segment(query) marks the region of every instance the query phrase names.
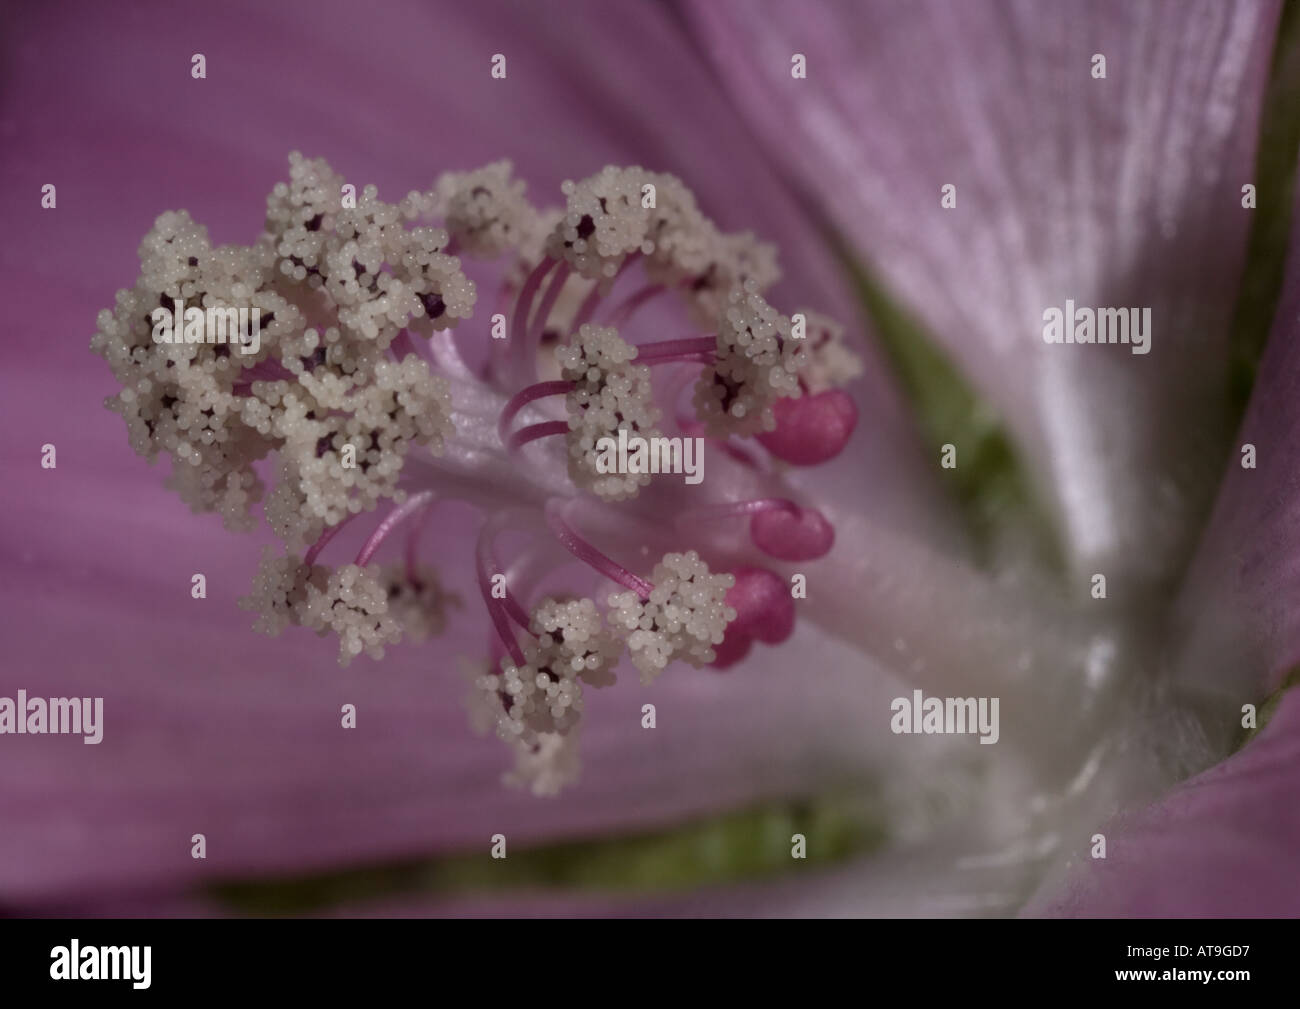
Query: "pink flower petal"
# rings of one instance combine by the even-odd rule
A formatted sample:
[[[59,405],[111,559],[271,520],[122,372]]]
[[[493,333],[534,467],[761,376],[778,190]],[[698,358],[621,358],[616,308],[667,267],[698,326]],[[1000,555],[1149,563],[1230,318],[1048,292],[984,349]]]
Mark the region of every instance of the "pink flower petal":
[[[1219,497],[1177,605],[1176,639],[1181,642],[1177,666],[1187,682],[1254,701],[1261,691],[1274,689],[1285,672],[1300,662],[1300,546],[1300,218],[1296,216],[1284,288],[1245,420],[1229,455]]]
[[[565,7],[491,3],[467,5],[230,4],[187,8],[182,20],[167,5],[17,11],[0,125],[0,183],[16,198],[0,253],[8,315],[0,389],[4,418],[0,603],[6,648],[0,692],[105,697],[105,741],[94,747],[63,737],[5,737],[0,772],[0,888],[20,906],[189,887],[233,875],[286,872],[480,846],[496,831],[522,842],[626,829],[814,785],[827,759],[847,767],[872,758],[858,741],[871,700],[860,664],[814,634],[788,646],[822,663],[817,689],[789,677],[790,650],[768,649],[739,682],[684,669],[670,671],[649,695],[632,681],[590,697],[584,784],[549,804],[498,786],[508,759],[496,740],[470,736],[455,657],[482,655],[487,622],[474,607],[467,522],[454,514],[423,540],[468,607],[448,638],[340,672],[328,644],[297,633],[272,642],[250,632],[250,617],[234,607],[256,565],[258,542],[225,534],[213,516],[193,517],[129,449],[120,423],[101,408],[112,378],[86,347],[96,313],[136,277],[135,246],[160,210],[187,206],[222,241],[249,241],[260,227],[266,191],[284,175],[288,149],[329,156],[342,171],[392,197],[428,184],[437,172],[511,155],[537,195],[610,162],[638,162],[681,173],[721,225],[753,228],[781,244],[788,275],[781,295],[847,316],[850,302],[818,233],[760,155],[669,13],[655,5]],[[864,455],[891,465],[909,453],[891,440],[907,427],[877,368],[875,425],[857,438]],[[640,705],[651,698],[661,709],[655,732],[640,729]],[[498,51],[509,57],[508,81],[491,80],[488,60]],[[916,494],[891,488],[899,515],[917,512]],[[189,55],[206,54],[208,79],[189,78]],[[40,186],[58,185],[57,210],[39,208]],[[358,729],[340,728],[341,704],[358,705]],[[192,573],[207,575],[208,599],[189,598]],[[40,446],[57,445],[58,469],[40,469]],[[207,835],[207,860],[190,858],[192,834]],[[861,460],[846,460],[843,472],[860,481]]]
[[[1259,111],[1279,11],[1275,2],[1100,2],[1078,5],[837,0],[813,5],[743,0],[694,0],[687,9],[707,40],[709,53],[758,133],[894,292],[903,297],[1004,416],[1042,478],[1078,566],[1159,580],[1179,571],[1214,486],[1216,449],[1224,444],[1227,332],[1252,217],[1242,206],[1241,185],[1251,180]],[[1042,337],[1044,310],[1068,300],[1089,308],[1145,306],[1153,310],[1150,354],[1133,356],[1126,347],[1046,346]],[[956,186],[956,208],[941,207],[941,186]],[[807,57],[806,80],[791,76],[795,53]],[[1106,79],[1092,78],[1094,53],[1106,57]]]
[[[1089,859],[1073,873],[1062,890],[1047,890],[1027,907],[1025,914],[1088,917],[1294,917],[1300,907],[1300,776],[1295,771],[1300,758],[1300,693],[1290,692],[1265,730],[1235,757],[1184,784],[1144,812],[1101,829],[1107,837],[1106,859]]]

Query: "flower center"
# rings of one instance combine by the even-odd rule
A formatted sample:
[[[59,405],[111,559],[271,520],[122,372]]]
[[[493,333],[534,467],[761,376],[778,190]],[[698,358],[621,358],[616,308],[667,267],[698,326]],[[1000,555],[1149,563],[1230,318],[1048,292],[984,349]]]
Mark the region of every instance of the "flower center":
[[[784,316],[764,298],[779,276],[774,249],[750,235],[720,233],[678,178],[634,167],[612,168],[563,186],[564,208],[537,210],[507,161],[440,177],[432,188],[389,205],[371,185],[357,193],[323,161],[292,154],[289,179],[268,196],[266,230],[251,246],[214,246],[184,210],[161,215],[140,246],[141,276],[101,317],[92,348],[107,360],[122,388],[107,404],[122,417],[138,454],[173,458],[172,485],[196,511],[217,511],[231,530],[252,529],[257,501],[285,551],[268,550],[242,605],[256,613],[256,628],[275,635],[291,624],[337,635],[343,665],[362,652],[376,658],[403,637],[418,641],[440,633],[459,603],[420,556],[419,537],[438,500],[462,499],[483,512],[475,575],[496,639],[492,658],[474,672],[478,711],[516,751],[515,781],[551,793],[576,775],[583,688],[608,685],[624,653],[648,683],[671,662],[730,667],[756,642],[779,644],[794,628],[794,608],[786,579],[754,561],[803,562],[824,557],[836,537],[828,518],[783,483],[783,465],[820,463],[842,451],[857,420],[852,401],[839,387],[862,371],[838,326],[813,311]],[[513,570],[558,543],[596,583],[616,585],[599,604],[589,595],[531,600]],[[461,257],[504,265],[489,359],[479,368],[467,363],[455,336],[479,300]],[[162,318],[181,302],[211,311],[254,310],[261,330],[234,353],[200,323]],[[331,568],[319,561],[339,529],[387,500],[392,502],[351,563]],[[674,299],[699,336],[629,343],[650,306]],[[496,541],[506,528],[525,532],[535,545],[503,568]],[[373,559],[394,538],[404,538],[403,560],[384,566]],[[626,566],[652,550],[660,559],[647,571]]]

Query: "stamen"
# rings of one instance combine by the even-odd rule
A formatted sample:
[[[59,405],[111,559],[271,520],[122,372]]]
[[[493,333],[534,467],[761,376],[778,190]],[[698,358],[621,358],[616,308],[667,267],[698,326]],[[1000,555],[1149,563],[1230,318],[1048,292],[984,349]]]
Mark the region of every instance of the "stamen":
[[[551,276],[546,292],[533,318],[523,349],[526,353],[539,341],[545,329],[545,325],[552,311],[562,289],[567,281],[571,268],[567,261],[563,261]]]
[[[398,361],[405,357],[413,355],[417,357],[422,357],[408,330],[403,329],[393,340],[390,347]]]
[[[597,283],[592,289],[584,300],[575,318],[571,328],[575,331],[579,330],[583,325],[590,322],[597,308],[604,297],[621,276],[640,258],[642,252],[638,250],[626,256],[614,277],[608,284],[608,288],[603,283]]]
[[[520,291],[513,316],[510,341],[525,341],[529,330],[528,322],[533,301],[540,286],[547,275],[558,265],[558,261],[549,257],[544,257],[526,279]]]
[[[630,295],[622,302],[612,310],[608,317],[607,324],[619,328],[623,327],[637,310],[658,296],[666,292],[667,288],[663,284],[653,283],[647,285]]]
[[[703,353],[684,353],[650,357],[640,362],[648,367],[682,363],[688,363],[708,366],[715,363],[715,358],[712,352]]]
[[[655,586],[623,567],[577,535],[564,519],[562,503],[553,500],[546,504],[545,513],[547,524],[561,545],[581,561],[611,580],[634,592],[644,600],[649,598]]]
[[[336,524],[325,529],[304,555],[303,564],[309,567],[313,564],[324,548],[338,533],[341,529],[354,519],[360,513],[352,513]]]
[[[495,550],[495,537],[513,517],[508,513],[500,513],[487,522],[481,531],[478,549],[482,552],[478,561],[488,573],[490,582],[492,576],[504,573]],[[500,604],[508,616],[520,626],[531,633],[529,616],[524,610],[507,584],[504,588],[504,597],[493,600]]]
[[[637,362],[642,364],[651,363],[660,363],[660,359],[684,356],[711,356],[716,354],[717,344],[715,336],[702,336],[637,345]]]
[[[432,491],[426,491],[412,496],[391,511],[374,530],[362,546],[354,562],[359,567],[365,567],[377,551],[380,546],[399,525],[433,500],[435,495]]]
[[[695,551],[666,554],[654,570],[652,590],[647,597],[631,592],[612,595],[608,598],[610,623],[627,634],[627,644],[631,660],[641,673],[643,682],[650,682],[671,662],[679,659],[697,667],[713,662],[717,657],[713,647],[723,643],[728,624],[736,618],[737,610],[726,603],[725,595],[735,584],[735,578],[729,573],[714,574]]]
[[[561,260],[550,276],[546,290],[526,330],[517,329],[512,332],[509,346],[512,369],[518,380],[524,381],[536,378],[535,363],[536,349],[545,330],[546,323],[570,274],[571,268],[567,260]]]
[[[405,565],[407,580],[412,583],[417,580],[418,564],[418,542],[432,510],[432,502],[430,502],[416,519],[407,537],[405,548]]]
[[[736,443],[730,438],[721,438],[709,436],[704,425],[697,421],[685,418],[679,415],[677,419],[683,435],[694,437],[705,436],[710,444],[719,448],[730,457],[748,468],[760,471],[766,469],[757,454],[747,450],[742,443]]]
[[[498,420],[498,434],[503,445],[508,443],[508,434],[511,422],[524,406],[539,399],[569,393],[574,387],[574,382],[558,380],[547,382],[542,382],[526,387],[509,400],[503,409]]]
[[[523,446],[533,441],[554,435],[566,434],[571,430],[567,421],[552,421],[530,425],[512,433],[506,441],[506,447],[508,451],[513,453]]]
[[[510,629],[509,612],[501,599],[494,598],[492,590],[492,576],[498,573],[493,552],[493,541],[500,524],[504,521],[503,516],[495,516],[484,523],[476,544],[476,557],[477,579],[483,601],[501,643],[517,666],[523,666],[525,662],[524,654]],[[523,622],[526,627],[526,617]]]

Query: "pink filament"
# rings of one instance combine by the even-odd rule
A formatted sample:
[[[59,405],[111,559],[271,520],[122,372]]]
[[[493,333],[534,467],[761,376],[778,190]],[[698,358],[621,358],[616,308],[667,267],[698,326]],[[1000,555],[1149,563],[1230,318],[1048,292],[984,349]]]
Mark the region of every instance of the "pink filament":
[[[567,433],[570,429],[567,421],[554,421],[535,424],[523,428],[511,434],[506,442],[507,451],[514,452],[524,445],[536,440],[549,436]]]
[[[392,532],[399,525],[433,500],[434,496],[433,491],[426,491],[412,496],[406,501],[392,510],[373,531],[362,546],[354,562],[358,566],[365,566]]]
[[[714,355],[717,349],[716,336],[702,336],[638,345],[637,361],[643,363],[666,357],[678,357],[684,355]]]
[[[521,345],[525,342],[528,332],[528,319],[536,293],[546,275],[557,265],[557,261],[548,257],[544,257],[526,279],[517,299],[510,334],[515,353],[521,360],[523,353]]]
[[[573,389],[573,382],[558,381],[542,382],[526,387],[509,400],[499,416],[498,423],[498,435],[503,444],[507,443],[510,424],[522,408],[533,401],[550,396],[565,394]]]
[[[391,341],[390,348],[399,361],[408,356],[413,355],[418,358],[422,357],[408,331],[404,329]]]
[[[524,367],[528,363],[529,333],[528,317],[533,308],[533,300],[537,298],[537,292],[549,272],[560,264],[549,256],[542,256],[542,260],[524,282],[519,292],[519,299],[515,304],[515,316],[511,322],[509,353],[513,370],[522,377],[533,372]]]
[[[562,517],[562,505],[553,501],[547,504],[545,511],[547,524],[561,545],[581,561],[607,578],[637,593],[643,600],[648,599],[654,588],[653,584],[623,567],[577,535]]]
[[[679,525],[699,520],[707,521],[754,515],[759,513],[777,510],[784,511],[796,517],[802,512],[796,503],[788,499],[769,498],[737,502],[730,502],[701,506],[682,513],[677,520]]]
[[[408,535],[405,550],[405,563],[407,580],[412,583],[416,583],[418,567],[418,542],[431,510],[431,505],[426,507],[416,520]]]
[[[476,547],[476,558],[477,578],[481,595],[499,639],[517,666],[525,665],[525,658],[510,628],[509,612],[503,601],[492,597],[492,576],[496,574],[492,545],[495,532],[495,523],[489,519],[480,532]]]
[[[551,278],[549,285],[536,313],[524,347],[524,351],[529,351],[537,344],[544,332],[546,322],[568,278],[571,269],[568,261],[561,261]]]
[[[742,446],[735,443],[729,438],[722,439],[714,438],[709,438],[709,443],[720,448],[729,456],[738,462],[756,470],[760,470],[764,468],[757,457]],[[703,436],[706,429],[702,423],[679,415],[676,419],[683,434],[692,437]]]
[[[603,297],[602,292],[602,283],[598,281],[584,300],[571,326],[574,332],[578,331],[582,326],[590,321]],[[642,253],[638,251],[626,256],[615,275],[609,282],[610,286],[604,289],[609,290],[612,286],[640,257]]]
[[[618,328],[622,328],[639,308],[666,290],[662,284],[651,284],[643,287],[629,296],[612,310],[608,318],[608,325]]]
[[[528,320],[533,301],[537,291],[546,276],[557,265],[557,261],[548,257],[544,257],[526,279],[521,289],[516,303],[511,332],[512,337],[521,337],[528,332]]]
[[[356,517],[357,513],[352,513],[338,523],[324,530],[313,545],[308,549],[303,559],[304,564],[311,566],[327,544],[335,537],[339,531]]]
[[[707,353],[687,353],[659,356],[653,356],[643,360],[638,357],[638,362],[649,366],[680,363],[693,363],[707,365],[714,363],[715,357],[711,351]]]

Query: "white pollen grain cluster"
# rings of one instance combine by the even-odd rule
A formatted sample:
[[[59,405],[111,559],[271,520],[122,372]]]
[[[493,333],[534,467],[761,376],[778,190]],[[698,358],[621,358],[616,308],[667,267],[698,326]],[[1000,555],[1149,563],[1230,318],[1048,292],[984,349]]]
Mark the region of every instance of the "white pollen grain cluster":
[[[576,485],[607,501],[621,501],[635,496],[651,479],[646,473],[601,472],[597,465],[601,438],[617,439],[620,430],[647,439],[661,436],[655,426],[661,415],[654,403],[649,368],[632,364],[637,350],[621,339],[613,328],[585,324],[566,346],[557,347],[555,354],[563,378],[576,384],[565,398],[569,420],[567,439],[570,477]]]
[[[473,678],[475,697],[471,705],[480,726],[490,723],[516,754],[516,768],[506,781],[541,794],[555,794],[561,786],[575,781],[579,769],[576,739],[582,711],[582,682],[599,687],[614,683],[613,668],[622,653],[622,642],[604,626],[599,611],[591,599],[558,600],[547,597],[534,610],[529,621],[534,637],[523,644],[525,663],[521,666],[504,657],[498,673],[484,668]]]
[[[650,210],[647,239],[651,247],[646,256],[645,268],[648,279],[682,293],[690,318],[699,325],[712,327],[725,306],[732,290],[752,282],[757,293],[764,294],[781,278],[776,246],[758,240],[752,232],[724,233],[700,211],[693,195],[681,180],[670,174],[660,173],[649,178],[657,187],[656,207]]]
[[[455,257],[442,253],[448,238],[442,228],[407,224],[433,208],[433,196],[412,192],[398,205],[383,203],[370,185],[348,206],[343,181],[323,160],[308,160],[295,152],[289,159],[289,182],[276,184],[267,201],[266,231],[250,246],[212,246],[206,229],[181,210],[161,214],[138,248],[141,272],[134,288],[118,292],[113,310],[101,312],[91,348],[106,359],[122,389],[106,405],[124,419],[133,450],[153,462],[162,453],[173,461],[168,483],[195,512],[217,512],[231,530],[255,527],[254,506],[261,500],[270,526],[292,551],[302,549],[339,521],[388,499],[401,500],[398,480],[412,446],[438,455],[452,432],[450,384],[415,354],[397,358],[389,346],[403,330],[425,335],[469,317],[476,295]],[[373,627],[343,620],[344,612],[369,613],[364,580],[333,584],[326,568],[300,572],[284,557],[259,571],[250,600],[260,600],[258,629],[274,634],[289,623],[305,623],[308,598],[318,600],[311,619],[344,635],[345,654],[378,653],[397,625],[377,612]],[[352,593],[357,605],[338,599],[330,616],[319,601],[330,589]],[[268,493],[254,464],[271,456],[274,485]],[[160,335],[159,311],[171,316],[180,307],[173,334]],[[241,310],[260,327],[227,332]]]
[[[308,596],[307,589],[309,582],[319,591],[324,589],[328,581],[328,569],[319,565],[307,565],[295,555],[277,555],[273,548],[268,546],[263,549],[262,560],[252,582],[250,595],[239,599],[239,607],[256,613],[255,630],[276,638],[286,627],[303,625]]]
[[[400,641],[401,631],[398,621],[388,612],[387,593],[379,579],[377,567],[361,568],[353,563],[332,570],[323,588],[309,580],[306,585],[307,599],[302,611],[302,624],[322,635],[333,632],[339,639],[339,663],[345,667],[363,651],[373,659],[383,658],[385,646]]]
[[[515,746],[515,767],[504,775],[503,781],[510,786],[526,789],[537,797],[554,797],[567,787],[577,782],[580,775],[579,730],[575,729],[566,734],[554,733],[540,733],[531,745]]]
[[[238,600],[240,607],[256,613],[255,630],[276,637],[288,626],[303,626],[324,635],[332,632],[339,637],[339,664],[346,666],[363,651],[376,660],[384,655],[384,646],[399,642],[403,624],[390,610],[390,598],[401,602],[404,618],[427,634],[441,632],[446,599],[431,571],[422,572],[420,593],[412,590],[405,599],[391,589],[393,578],[374,567],[369,568],[347,565],[333,570],[321,565],[308,565],[294,555],[277,555],[272,548],[266,547],[249,595]],[[414,619],[414,610],[420,610],[420,620]]]
[[[780,397],[800,397],[799,370],[807,362],[802,340],[791,340],[791,321],[767,303],[751,285],[733,292],[727,307],[718,322],[716,359],[712,368],[705,371],[696,384],[694,398],[696,412],[709,434],[719,437],[752,435],[776,427],[771,405]]]
[[[563,663],[583,682],[596,687],[612,685],[614,681],[613,668],[622,652],[622,643],[604,624],[595,603],[589,598],[561,600],[547,598],[535,608],[531,617],[531,630],[537,635],[539,648],[557,657],[552,661]]]
[[[567,198],[566,213],[547,241],[546,252],[553,259],[566,260],[575,272],[589,279],[613,278],[627,255],[653,249],[646,236],[650,212],[642,206],[642,186],[650,180],[652,174],[637,166],[622,168],[607,165],[601,172],[577,183],[567,179],[561,186]]]
[[[669,662],[679,659],[697,667],[707,664],[716,657],[712,646],[722,642],[727,625],[736,618],[736,611],[725,603],[726,592],[734,585],[734,576],[728,573],[713,574],[695,551],[667,554],[655,568],[651,578],[654,588],[646,601],[633,591],[613,594],[608,599],[610,625],[625,635],[630,657],[645,683],[652,682]]]
[[[444,589],[435,568],[427,564],[418,564],[414,572],[408,572],[405,563],[394,563],[381,567],[379,580],[386,594],[389,614],[399,623],[405,640],[417,644],[442,634],[447,627],[448,609],[461,609],[462,602],[459,596]]]
[[[864,365],[861,357],[846,345],[844,327],[829,317],[810,309],[800,309],[805,318],[804,352],[807,360],[800,370],[800,379],[810,394],[816,394],[831,388],[843,387],[863,373]]]
[[[495,258],[508,251],[519,249],[536,230],[538,214],[525,197],[525,182],[512,178],[513,165],[509,160],[501,160],[468,172],[447,172],[439,178],[435,187],[445,211],[445,225],[451,235],[467,253],[484,258]]]
[[[650,210],[647,237],[652,247],[646,256],[645,268],[648,278],[667,287],[689,286],[691,282],[705,275],[722,251],[719,234],[714,224],[699,209],[693,194],[677,176],[666,173],[652,174],[649,180],[656,188],[655,207]]]
[[[267,503],[267,516],[279,535],[297,548],[315,539],[324,529],[359,511],[374,509],[382,498],[396,498],[404,459],[413,443],[438,454],[452,429],[450,385],[444,377],[430,374],[427,363],[411,355],[399,362],[380,358],[370,369],[369,384],[358,384],[357,376],[304,374],[296,385],[278,390],[279,406],[272,429],[279,439],[280,478]]]
[[[692,316],[700,325],[712,326],[727,307],[734,291],[739,287],[764,296],[781,278],[776,245],[758,240],[751,232],[719,234],[709,267],[690,284]]]

